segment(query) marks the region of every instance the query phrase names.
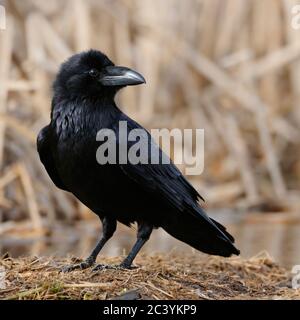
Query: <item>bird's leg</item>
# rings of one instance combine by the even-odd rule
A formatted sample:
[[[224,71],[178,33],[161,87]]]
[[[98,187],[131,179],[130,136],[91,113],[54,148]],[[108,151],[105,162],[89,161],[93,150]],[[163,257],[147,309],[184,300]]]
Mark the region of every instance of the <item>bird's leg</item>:
[[[105,244],[113,235],[116,229],[116,220],[107,218],[108,217],[104,217],[101,221],[102,221],[103,229],[103,233],[101,238],[92,252],[89,257],[84,260],[83,262],[76,264],[63,267],[62,270],[64,272],[68,272],[72,271],[76,269],[85,269],[93,265],[94,264],[99,253]]]
[[[138,225],[137,240],[132,249],[128,255],[119,266],[115,266],[103,265],[102,264],[96,265],[93,269],[93,271],[96,271],[106,269],[130,269],[133,261],[136,256],[142,247],[149,238],[152,232],[153,228],[153,226],[145,223],[139,223]]]
[[[137,240],[132,249],[128,255],[123,261],[120,265],[121,268],[125,268],[127,269],[131,268],[131,265],[134,259],[142,247],[148,240],[149,239],[153,229],[153,226],[145,223],[140,223],[142,224],[138,224]]]

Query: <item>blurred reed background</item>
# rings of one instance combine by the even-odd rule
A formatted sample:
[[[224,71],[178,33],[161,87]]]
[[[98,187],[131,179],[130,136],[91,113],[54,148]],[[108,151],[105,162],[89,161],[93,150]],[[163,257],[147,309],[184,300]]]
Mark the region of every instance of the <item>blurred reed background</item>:
[[[102,0],[10,0],[0,2],[7,10],[7,29],[0,31],[0,220],[0,234],[21,226],[40,230],[42,226],[50,226],[58,219],[72,220],[92,218],[87,209],[83,207],[71,196],[56,188],[41,165],[36,150],[35,142],[38,131],[49,122],[51,94],[51,83],[60,63],[73,53],[92,48],[102,50],[118,64],[135,68],[145,76],[148,85],[125,89],[118,98],[123,109],[132,117],[148,128],[205,128],[205,169],[202,175],[189,179],[204,197],[209,208],[240,208],[247,210],[300,215],[300,58],[300,32],[291,27],[292,14],[291,7],[300,2],[292,0],[131,0],[106,1]]]

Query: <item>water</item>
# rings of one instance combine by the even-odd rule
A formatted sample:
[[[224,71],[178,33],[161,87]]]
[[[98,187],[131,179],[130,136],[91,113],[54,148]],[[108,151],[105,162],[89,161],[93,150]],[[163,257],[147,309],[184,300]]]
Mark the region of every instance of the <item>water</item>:
[[[300,223],[291,220],[281,216],[269,216],[259,215],[255,217],[251,216],[241,217],[236,215],[230,217],[219,214],[212,214],[213,217],[224,223],[236,239],[237,246],[241,251],[241,256],[247,258],[251,257],[263,251],[267,251],[275,261],[288,268],[296,264],[300,264]],[[0,253],[3,254],[7,252],[14,257],[26,255],[31,255],[66,256],[70,254],[81,257],[86,257],[90,252],[101,235],[101,231],[98,220],[91,220],[72,225],[57,224],[53,230],[52,235],[40,237],[20,237],[4,236],[0,237]],[[198,254],[194,249],[176,240],[160,229],[154,231],[150,239],[142,251],[146,253],[164,253],[172,251],[180,253],[190,254]],[[117,231],[114,236],[106,245],[101,254],[108,256],[119,256],[128,253],[135,241],[135,230],[119,225]]]

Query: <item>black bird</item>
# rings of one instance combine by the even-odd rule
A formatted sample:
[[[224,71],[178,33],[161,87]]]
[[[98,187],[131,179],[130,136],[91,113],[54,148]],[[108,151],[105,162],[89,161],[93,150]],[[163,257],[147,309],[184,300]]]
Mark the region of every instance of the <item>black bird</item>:
[[[115,232],[117,221],[129,226],[136,222],[138,226],[137,240],[131,251],[120,266],[129,269],[135,257],[141,248],[149,238],[153,229],[161,227],[174,237],[205,253],[227,257],[240,252],[234,245],[234,239],[221,224],[208,217],[198,204],[201,197],[172,162],[168,164],[123,164],[119,162],[115,164],[99,164],[96,159],[96,153],[101,143],[95,139],[99,129],[107,128],[113,130],[118,138],[119,122],[126,121],[129,129],[143,129],[150,139],[150,134],[141,126],[122,112],[115,103],[114,98],[118,90],[126,86],[145,83],[143,76],[128,68],[116,66],[108,57],[99,51],[92,50],[74,55],[63,63],[53,85],[54,93],[52,103],[50,124],[41,130],[37,139],[37,147],[40,158],[50,177],[57,187],[71,193],[100,217],[103,225],[103,235],[89,257],[82,263],[64,268],[68,271],[78,268],[87,268],[94,264],[98,253]],[[162,152],[152,139],[151,144],[157,146],[162,157]],[[133,142],[128,142],[127,150]],[[117,144],[122,143],[118,139]]]

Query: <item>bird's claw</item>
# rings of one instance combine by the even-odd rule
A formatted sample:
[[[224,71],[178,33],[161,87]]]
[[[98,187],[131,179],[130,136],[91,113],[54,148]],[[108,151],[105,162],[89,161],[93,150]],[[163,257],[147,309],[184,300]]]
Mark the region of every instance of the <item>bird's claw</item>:
[[[122,263],[119,265],[111,265],[99,264],[95,266],[92,270],[93,272],[107,269],[118,270],[128,270],[137,268],[137,267],[129,265],[127,265]]]
[[[118,265],[111,265],[99,264],[95,266],[92,270],[93,272],[107,269],[117,270],[121,270],[121,267]]]
[[[71,265],[68,265],[61,268],[61,272],[67,273],[75,270],[82,270],[86,269],[90,267],[94,264],[94,261],[88,260],[88,259],[80,263]]]
[[[97,264],[92,270],[93,272],[106,269],[113,269],[113,266],[101,264]]]
[[[120,269],[124,269],[129,270],[137,269],[138,268],[137,266],[129,265],[125,263],[121,263],[119,266]]]

